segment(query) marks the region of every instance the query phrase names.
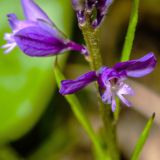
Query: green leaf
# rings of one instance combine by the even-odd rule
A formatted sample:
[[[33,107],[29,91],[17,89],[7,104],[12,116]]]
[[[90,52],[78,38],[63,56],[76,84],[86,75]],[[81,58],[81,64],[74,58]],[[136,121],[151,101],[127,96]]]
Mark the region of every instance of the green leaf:
[[[84,129],[87,133],[92,142],[97,153],[99,158],[99,160],[108,160],[109,158],[105,155],[102,147],[97,136],[94,131],[87,117],[84,112],[80,103],[76,96],[77,95],[71,94],[73,95],[69,95],[65,96],[66,99],[70,105],[71,108],[75,116]],[[54,68],[55,77],[58,85],[60,88],[60,84],[61,80],[64,80],[65,78],[59,69],[57,65]]]
[[[128,28],[126,36],[125,41],[123,48],[122,54],[121,61],[128,61],[130,57],[131,52],[133,44],[133,42],[135,35],[136,28],[138,21],[138,12],[139,4],[139,0],[132,0],[132,9],[130,19]]]
[[[32,58],[27,56],[23,53],[17,48],[7,55],[4,55],[2,48],[0,51],[0,144],[8,142],[16,139],[21,137],[33,127],[40,117],[46,108],[49,102],[54,90],[55,86],[53,72],[53,60],[56,59],[51,57],[47,58]],[[58,27],[68,35],[71,31],[72,11],[69,4],[70,0],[52,1],[47,0],[45,1],[41,0],[36,1],[49,15]],[[6,14],[11,13],[16,13],[19,18],[23,19],[21,6],[19,0],[14,0],[14,5],[8,0],[1,0],[0,3],[1,8],[0,12],[1,22],[1,27],[0,34],[2,39],[5,32],[11,32],[10,28],[8,24]],[[62,62],[64,63],[66,56],[62,54]],[[0,42],[0,46],[4,45],[6,42],[2,40]]]
[[[151,129],[155,116],[155,113],[153,113],[152,117],[149,119],[142,133],[139,138],[134,150],[132,156],[131,160],[137,160],[140,154],[147,139]]]
[[[139,0],[132,0],[132,7],[130,19],[128,28],[123,47],[121,59],[121,62],[126,61],[128,61],[130,58],[132,48],[135,35],[136,28],[138,21],[138,14],[139,4]],[[117,105],[116,110],[114,114],[115,124],[118,120],[120,111],[120,100],[118,99],[117,101]]]

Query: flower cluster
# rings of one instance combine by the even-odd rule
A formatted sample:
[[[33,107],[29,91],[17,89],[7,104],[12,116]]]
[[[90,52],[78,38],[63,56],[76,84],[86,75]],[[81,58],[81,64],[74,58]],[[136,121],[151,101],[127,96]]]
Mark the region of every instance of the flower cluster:
[[[66,38],[66,37],[56,26],[43,10],[32,0],[21,0],[22,5],[25,17],[25,20],[18,20],[17,16],[14,14],[8,14],[8,19],[10,26],[12,30],[12,33],[6,33],[4,37],[4,38],[7,42],[7,44],[1,47],[6,49],[5,53],[7,53],[11,51],[15,46],[18,46],[23,52],[29,56],[45,56],[56,55],[65,51],[70,50],[77,51],[86,56],[88,55],[88,52],[85,46],[76,43]]]
[[[80,25],[83,25],[81,24],[85,23],[86,19],[89,18],[90,22],[92,27],[95,28],[99,26],[103,20],[107,12],[110,5],[112,4],[113,0],[72,0],[72,3],[73,7],[75,10],[76,11],[78,20]]]
[[[12,30],[12,33],[6,33],[3,39],[7,40],[7,44],[1,47],[8,49],[4,52],[9,53],[16,45],[26,54],[30,56],[36,56],[40,57],[45,56],[56,55],[65,51],[70,50],[77,51],[86,56],[89,56],[86,46],[78,44],[68,39],[64,35],[56,26],[43,10],[32,0],[21,0],[24,13],[25,17],[25,20],[19,20],[15,14],[8,14],[8,19],[10,26]],[[60,93],[63,95],[75,93],[86,86],[92,82],[96,81],[99,87],[99,91],[103,102],[111,105],[112,111],[115,111],[116,106],[116,102],[115,97],[117,96],[126,106],[131,106],[131,103],[127,100],[125,96],[134,94],[133,89],[124,81],[129,77],[138,78],[146,75],[152,72],[155,67],[156,63],[156,59],[153,53],[149,53],[141,58],[136,60],[132,60],[115,64],[112,68],[105,66],[101,67],[98,71],[91,71],[81,76],[74,80],[63,80],[61,83]],[[101,23],[103,21],[104,17],[107,12],[109,7],[112,3],[112,0],[72,0],[73,7],[76,11],[79,23],[82,25],[88,18],[90,23],[93,28],[97,28]]]

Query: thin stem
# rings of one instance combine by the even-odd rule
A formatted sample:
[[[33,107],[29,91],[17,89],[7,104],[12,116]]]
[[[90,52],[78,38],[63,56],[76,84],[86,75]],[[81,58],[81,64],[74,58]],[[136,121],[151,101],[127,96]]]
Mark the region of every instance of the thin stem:
[[[108,104],[107,106],[105,105],[102,102],[100,103],[101,113],[104,125],[104,131],[105,143],[106,141],[108,151],[112,160],[118,160],[120,159],[120,155],[117,143],[116,134],[116,126],[113,119],[113,113],[112,115],[110,107]]]
[[[84,129],[87,133],[92,142],[96,152],[99,159],[100,160],[110,160],[109,158],[107,159],[104,157],[105,155],[101,144],[98,137],[97,136],[94,131],[87,117],[84,112],[82,107],[79,101],[76,96],[77,95],[68,95],[64,97],[66,98],[66,99],[70,105],[73,112],[75,116]],[[56,65],[55,64],[54,71],[56,80],[59,87],[60,87],[60,84],[61,80],[65,79],[65,78],[61,72],[58,66]]]
[[[116,124],[118,122],[119,116],[121,110],[120,105],[120,99],[119,101],[118,97],[116,97],[116,109],[114,113],[114,123]]]
[[[110,107],[106,106],[102,103],[100,96],[98,99],[99,100],[100,108],[101,113],[104,125],[105,143],[106,141],[107,146],[107,150],[109,153],[111,159],[115,160],[119,160],[119,152],[116,141],[116,137],[115,126],[113,123],[113,116]],[[102,60],[100,51],[99,40],[97,37],[97,30],[94,30],[90,25],[89,21],[88,21],[82,26],[80,26],[81,29],[88,49],[90,58],[90,65],[92,70],[98,70],[101,66],[102,68]]]
[[[133,42],[135,35],[136,28],[138,21],[138,12],[139,4],[139,0],[132,0],[132,9],[130,19],[128,28],[126,36],[125,41],[123,48],[122,53],[121,61],[125,61],[129,60],[133,44]]]
[[[81,28],[86,44],[87,48],[89,52],[90,60],[91,69],[94,70],[98,70],[101,66],[102,68],[102,60],[100,52],[99,39],[97,37],[97,31],[96,31],[92,28],[88,22],[87,22],[82,26],[79,27]]]

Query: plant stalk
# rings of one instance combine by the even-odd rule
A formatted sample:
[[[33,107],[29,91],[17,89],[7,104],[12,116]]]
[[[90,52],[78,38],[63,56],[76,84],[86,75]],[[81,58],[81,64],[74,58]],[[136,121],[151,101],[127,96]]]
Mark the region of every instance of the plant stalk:
[[[117,146],[116,137],[116,126],[115,126],[112,112],[110,106],[105,106],[102,101],[99,95],[98,97],[99,104],[100,106],[100,110],[104,126],[104,130],[105,140],[104,140],[107,146],[107,150],[110,156],[110,159],[115,160],[119,160],[120,158],[119,151]],[[99,68],[103,66],[100,50],[99,40],[97,34],[98,31],[94,29],[93,29],[88,20],[85,24],[81,25],[80,27],[82,31],[86,44],[89,54],[89,59],[90,65],[92,70],[96,70],[101,69]]]

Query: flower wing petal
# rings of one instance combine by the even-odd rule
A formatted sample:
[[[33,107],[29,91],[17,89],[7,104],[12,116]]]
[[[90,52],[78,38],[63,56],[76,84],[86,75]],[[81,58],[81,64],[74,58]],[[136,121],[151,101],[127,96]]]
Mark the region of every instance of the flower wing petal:
[[[116,97],[112,98],[111,107],[113,113],[116,109],[116,102],[115,98]]]
[[[61,83],[60,93],[63,95],[70,94],[74,93],[78,91],[89,84],[90,83],[96,80],[97,78],[95,71],[91,71],[87,73],[83,75],[82,75],[76,79],[74,80],[63,80]]]
[[[11,13],[7,15],[9,24],[11,25],[9,26],[13,29],[11,30],[15,30],[17,27],[19,21],[16,15],[12,13]]]
[[[94,20],[92,25],[94,26],[92,27],[96,27],[100,25],[104,19],[104,18],[107,13],[110,6],[113,2],[113,0],[99,0],[96,5],[97,9],[97,16],[95,20]]]
[[[151,52],[149,53],[143,57],[139,59],[135,60],[125,61],[127,62],[121,62],[114,65],[116,66],[112,67],[117,71],[119,72],[123,72],[125,71],[127,76],[130,77],[141,77],[146,75],[152,72],[156,65],[156,58],[154,54],[154,53]]]
[[[68,46],[66,46],[66,40],[62,39],[61,39],[55,34],[54,34],[47,29],[46,30],[37,25],[38,26],[24,28],[17,32],[14,36],[14,38],[17,44],[24,53],[30,56],[44,56],[55,55],[68,49]]]
[[[33,26],[36,26],[37,25],[36,22],[35,22],[28,20],[19,20],[15,14],[11,13],[7,15],[9,24],[10,24],[10,26],[12,29],[13,33],[17,32],[22,29]]]
[[[132,105],[132,103],[127,100],[123,95],[119,94],[116,95],[119,97],[119,98],[123,103],[124,104],[129,107],[133,106]]]
[[[41,19],[52,25],[53,25],[53,23],[46,13],[32,0],[21,0],[21,2],[23,9],[24,14],[26,18],[27,19],[33,21],[38,21],[36,20]]]

